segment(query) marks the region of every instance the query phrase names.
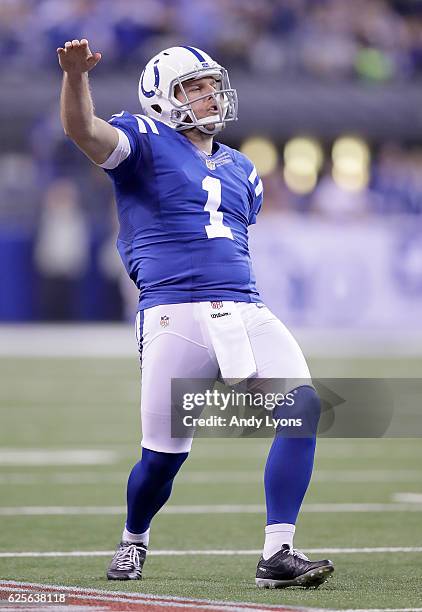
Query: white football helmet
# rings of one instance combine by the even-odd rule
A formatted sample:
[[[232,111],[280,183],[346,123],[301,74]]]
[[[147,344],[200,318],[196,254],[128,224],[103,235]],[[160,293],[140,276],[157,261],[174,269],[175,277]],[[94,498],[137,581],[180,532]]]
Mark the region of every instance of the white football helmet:
[[[141,75],[139,83],[139,98],[145,115],[158,120],[179,131],[191,129],[195,127],[207,134],[215,134],[224,128],[226,122],[237,120],[237,112],[238,106],[236,89],[231,88],[227,71],[207,54],[197,48],[186,46],[179,46],[165,49],[151,59],[147,64]],[[217,91],[212,94],[201,95],[194,100],[189,101],[183,85],[186,80],[197,79],[208,76],[213,77],[217,83]],[[192,103],[210,95],[214,98],[218,112],[218,118],[215,114],[201,119],[197,118],[192,108]],[[185,98],[184,103],[177,99],[174,94],[177,85]],[[205,126],[214,126],[210,128]]]

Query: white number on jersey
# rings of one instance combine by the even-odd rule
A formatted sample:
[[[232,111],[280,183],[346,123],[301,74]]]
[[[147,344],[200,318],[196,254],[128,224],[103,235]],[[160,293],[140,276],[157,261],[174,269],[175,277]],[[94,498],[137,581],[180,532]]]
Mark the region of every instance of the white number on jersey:
[[[223,224],[223,213],[217,210],[221,204],[221,181],[218,179],[207,175],[202,182],[202,188],[209,193],[204,209],[206,211],[210,213],[210,224],[205,226],[205,228],[208,238],[225,237],[233,240],[233,235],[230,227]]]

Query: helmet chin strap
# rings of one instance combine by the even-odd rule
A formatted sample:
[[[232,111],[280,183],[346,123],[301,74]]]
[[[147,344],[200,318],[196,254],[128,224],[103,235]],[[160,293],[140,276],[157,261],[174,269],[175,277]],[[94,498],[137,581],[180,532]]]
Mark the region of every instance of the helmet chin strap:
[[[202,118],[201,117],[201,121],[208,121],[202,125],[198,125],[194,123],[191,116],[187,111],[182,120],[191,123],[192,121],[192,125],[185,125],[178,127],[178,131],[187,131],[196,128],[203,133],[207,135],[214,135],[220,132],[225,126],[225,122],[220,120],[216,122],[216,115],[212,115],[208,117]],[[214,125],[214,129],[208,129],[206,125]]]
[[[206,120],[210,119],[209,123],[207,123],[203,125],[196,125],[197,129],[204,133],[208,135],[212,135],[216,134],[221,131],[224,127],[224,122],[220,121],[216,122],[215,119],[215,115],[210,117],[203,118]],[[209,129],[208,130],[207,125],[214,125],[214,129]]]

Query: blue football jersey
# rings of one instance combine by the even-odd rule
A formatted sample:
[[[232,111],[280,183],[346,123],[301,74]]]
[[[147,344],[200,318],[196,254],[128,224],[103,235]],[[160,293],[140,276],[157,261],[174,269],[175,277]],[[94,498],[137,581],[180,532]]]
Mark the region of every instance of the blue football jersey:
[[[214,143],[212,156],[203,153],[182,134],[160,122],[144,116],[123,112],[109,120],[113,125],[124,132],[129,140],[131,149],[130,155],[114,169],[106,171],[113,181],[120,225],[117,246],[127,272],[140,290],[140,309],[163,304],[226,300],[248,302],[260,302],[248,248],[248,225],[254,223],[262,203],[262,184],[251,161],[238,151],[219,143]]]

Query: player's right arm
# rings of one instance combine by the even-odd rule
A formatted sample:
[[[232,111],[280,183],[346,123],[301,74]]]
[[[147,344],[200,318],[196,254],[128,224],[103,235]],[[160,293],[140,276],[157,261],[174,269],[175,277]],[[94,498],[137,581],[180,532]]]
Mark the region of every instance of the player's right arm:
[[[57,48],[59,62],[64,74],[60,101],[61,119],[65,134],[70,137],[81,150],[93,161],[97,164],[103,164],[110,156],[117,147],[119,140],[119,133],[117,129],[105,121],[95,116],[93,102],[89,86],[88,73],[101,60],[101,53],[91,53],[87,39],[66,42],[64,48]]]

